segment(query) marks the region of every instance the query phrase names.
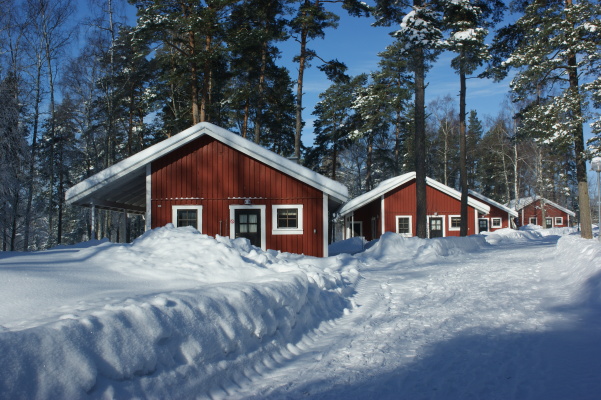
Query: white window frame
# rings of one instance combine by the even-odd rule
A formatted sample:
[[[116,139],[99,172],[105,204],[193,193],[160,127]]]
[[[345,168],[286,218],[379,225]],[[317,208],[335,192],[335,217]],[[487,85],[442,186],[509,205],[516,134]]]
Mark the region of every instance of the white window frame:
[[[303,230],[303,204],[279,204],[277,205],[272,205],[272,235],[302,235],[304,231]],[[277,211],[280,209],[296,209],[298,217],[298,226],[295,228],[278,228],[277,223]]]
[[[491,220],[491,228],[502,228],[502,218],[498,217],[492,217]]]
[[[528,222],[529,220],[528,224],[534,225],[538,225],[537,217],[529,217]],[[534,223],[531,221],[534,220]]]
[[[458,227],[453,227],[452,224],[452,219],[455,218],[459,218],[460,220],[460,225],[461,223],[461,215],[448,215],[448,230],[451,231],[460,231],[460,226]]]
[[[412,223],[412,216],[410,215],[399,215],[395,216],[395,233],[400,234],[405,237],[411,237],[413,236]],[[407,233],[400,233],[399,230],[399,219],[401,218],[408,218],[409,220],[409,232]]]
[[[563,225],[563,217],[554,217],[554,220],[555,226],[562,225]]]
[[[176,227],[178,227],[177,222],[177,212],[180,210],[197,210],[197,223],[198,231],[202,233],[202,215],[203,205],[172,205],[172,224]]]
[[[553,227],[554,225],[553,226],[554,218],[552,217],[545,217],[545,225],[546,225],[548,229],[549,228]],[[549,219],[551,223],[550,225],[546,222],[548,222]]]

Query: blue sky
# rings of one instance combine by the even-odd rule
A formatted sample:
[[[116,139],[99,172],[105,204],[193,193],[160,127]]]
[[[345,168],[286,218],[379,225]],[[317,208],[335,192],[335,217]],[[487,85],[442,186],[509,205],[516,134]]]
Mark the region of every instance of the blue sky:
[[[325,38],[312,41],[308,46],[325,59],[338,59],[348,66],[347,74],[354,75],[376,71],[379,60],[378,53],[382,52],[393,40],[388,34],[399,27],[372,27],[373,18],[360,18],[341,16],[339,27],[335,29],[331,28],[326,31]],[[467,110],[475,109],[482,121],[487,115],[496,116],[509,90],[509,80],[498,83],[485,79],[469,79],[467,83]],[[459,76],[449,67],[453,54],[445,53],[440,56],[438,61],[427,75],[426,103],[438,97],[443,97],[447,95],[458,96],[459,88]],[[312,123],[315,118],[311,114],[319,96],[330,84],[323,73],[315,67],[320,64],[317,59],[306,73],[303,103],[305,107],[303,117],[306,124],[303,141],[307,145],[312,145]],[[283,52],[280,64],[286,66],[290,71],[293,79],[297,78],[297,66],[290,61],[298,52],[298,44],[291,41],[282,46]]]

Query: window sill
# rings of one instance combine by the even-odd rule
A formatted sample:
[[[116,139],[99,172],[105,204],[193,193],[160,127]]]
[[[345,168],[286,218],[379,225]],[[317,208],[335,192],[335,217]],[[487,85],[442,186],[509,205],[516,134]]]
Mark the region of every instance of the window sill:
[[[302,229],[286,229],[288,230],[280,229],[275,229],[273,230],[272,231],[272,235],[301,235],[304,233]]]

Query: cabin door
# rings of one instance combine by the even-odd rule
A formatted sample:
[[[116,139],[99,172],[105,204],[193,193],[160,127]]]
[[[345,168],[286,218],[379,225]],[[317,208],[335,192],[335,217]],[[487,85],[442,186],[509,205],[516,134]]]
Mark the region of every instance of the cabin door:
[[[252,245],[259,247],[261,247],[261,209],[235,209],[235,238],[243,237],[249,239]]]
[[[489,230],[488,225],[488,219],[480,219],[478,220],[479,228],[479,233],[484,232]]]
[[[443,237],[443,222],[442,217],[430,217],[429,222],[429,237],[432,238]]]

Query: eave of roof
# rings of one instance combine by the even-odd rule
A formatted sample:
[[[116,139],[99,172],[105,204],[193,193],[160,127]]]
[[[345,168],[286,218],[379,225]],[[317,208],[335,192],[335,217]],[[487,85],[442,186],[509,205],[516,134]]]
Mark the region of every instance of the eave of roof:
[[[501,204],[479,193],[472,190],[468,190],[468,194],[486,203],[488,203],[506,212],[515,217],[519,216],[518,215],[517,211],[516,211]]]
[[[374,189],[359,196],[351,200],[342,207],[339,212],[340,215],[345,215],[350,213],[373,201],[388,192],[398,187],[415,179],[417,174],[413,171],[405,174],[383,181]],[[461,193],[431,178],[426,178],[426,184],[450,196],[459,200],[461,199]],[[477,210],[486,214],[490,212],[489,206],[473,198],[468,197],[468,204]]]
[[[147,165],[174,150],[204,135],[208,135],[225,144],[259,161],[322,191],[340,203],[348,201],[348,189],[343,185],[276,154],[234,133],[207,122],[202,122],[144,150],[76,184],[67,191],[65,196],[67,203],[85,205],[111,191],[111,187],[124,189],[123,182],[134,177],[145,176]]]

